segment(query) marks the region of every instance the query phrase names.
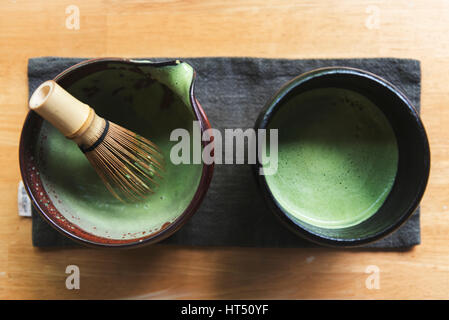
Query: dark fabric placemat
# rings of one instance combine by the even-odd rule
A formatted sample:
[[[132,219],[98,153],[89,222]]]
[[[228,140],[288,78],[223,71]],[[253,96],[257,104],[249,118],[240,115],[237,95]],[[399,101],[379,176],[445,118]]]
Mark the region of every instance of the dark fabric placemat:
[[[302,60],[245,58],[187,58],[183,60],[191,64],[197,72],[195,94],[205,111],[213,127],[222,130],[226,128],[252,128],[259,113],[269,98],[286,82],[302,73],[316,68],[328,66],[343,66],[354,67],[373,72],[391,82],[404,92],[419,111],[420,105],[420,86],[421,74],[419,61],[408,59],[382,58],[368,59],[306,59]],[[212,182],[205,198],[198,211],[182,228],[162,243],[185,245],[273,247],[309,247],[315,245],[298,237],[285,228],[269,210],[257,186],[249,165],[216,165]],[[73,58],[44,57],[29,59],[28,68],[29,88],[31,94],[41,82],[52,78],[65,69],[85,59]],[[407,248],[420,243],[419,209],[398,231],[388,237],[368,246],[378,248]],[[61,235],[46,223],[33,208],[32,237],[33,245],[39,247],[72,245],[74,242]],[[160,58],[151,61],[169,60]]]

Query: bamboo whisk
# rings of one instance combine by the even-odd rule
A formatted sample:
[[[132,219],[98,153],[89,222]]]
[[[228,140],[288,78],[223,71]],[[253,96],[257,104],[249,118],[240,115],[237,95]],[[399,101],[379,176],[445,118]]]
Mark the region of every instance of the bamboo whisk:
[[[163,170],[163,156],[155,144],[141,136],[98,116],[92,108],[78,100],[61,87],[55,81],[51,80],[45,82],[38,87],[31,97],[29,103],[29,108],[47,120],[69,139],[74,141],[85,155],[109,191],[118,199],[124,202],[130,202],[142,200],[152,193],[157,186],[156,177],[162,178],[159,172]]]

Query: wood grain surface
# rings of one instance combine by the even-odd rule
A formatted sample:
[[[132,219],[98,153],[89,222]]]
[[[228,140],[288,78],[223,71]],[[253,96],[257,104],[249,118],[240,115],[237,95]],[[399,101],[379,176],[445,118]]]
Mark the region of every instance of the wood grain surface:
[[[0,299],[98,298],[191,299],[211,298],[222,299],[260,298],[267,299],[376,299],[449,298],[449,20],[449,1],[306,1],[276,0],[226,1],[218,0],[164,1],[52,0],[42,1],[0,0],[0,274]],[[19,135],[27,110],[27,58],[46,55],[83,57],[108,56],[138,57],[165,56],[243,56],[300,58],[395,57],[420,59],[422,63],[422,116],[431,144],[432,166],[429,184],[422,203],[422,244],[405,252],[356,250],[302,249],[207,248],[154,246],[137,250],[119,251],[84,249],[36,249],[31,246],[31,220],[17,216],[17,186],[20,179],[18,156]],[[81,275],[80,290],[66,290],[66,265],[79,265]],[[66,7],[77,5],[81,14],[79,29],[68,29]],[[380,269],[379,289],[366,288],[367,268],[372,264]]]

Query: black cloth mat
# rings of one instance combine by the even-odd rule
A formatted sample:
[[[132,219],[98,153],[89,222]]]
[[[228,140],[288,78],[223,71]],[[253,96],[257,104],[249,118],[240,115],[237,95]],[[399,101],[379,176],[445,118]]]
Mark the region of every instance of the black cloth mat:
[[[382,58],[356,59],[304,59],[300,60],[249,58],[187,58],[183,60],[191,64],[197,72],[197,78],[195,92],[213,127],[222,130],[226,128],[253,128],[257,116],[269,98],[286,82],[302,73],[316,68],[330,66],[345,66],[363,69],[374,73],[391,82],[404,92],[419,111],[420,105],[420,86],[421,74],[419,61],[408,59]],[[184,245],[221,246],[279,247],[309,247],[315,245],[298,237],[285,228],[269,210],[257,187],[249,165],[216,165],[212,182],[205,198],[196,214],[176,233],[161,243]],[[29,92],[33,92],[41,82],[52,78],[65,69],[85,59],[75,58],[44,57],[28,59]],[[391,235],[366,247],[385,248],[407,248],[420,243],[419,207],[416,212],[401,228]],[[73,241],[61,235],[45,222],[33,207],[32,240],[34,246],[43,247],[73,245]],[[151,61],[173,60],[158,58]]]

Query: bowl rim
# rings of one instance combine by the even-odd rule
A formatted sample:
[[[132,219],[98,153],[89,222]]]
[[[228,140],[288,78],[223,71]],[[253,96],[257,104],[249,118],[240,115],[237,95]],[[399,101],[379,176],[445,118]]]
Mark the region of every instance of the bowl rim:
[[[417,111],[406,95],[390,82],[375,74],[368,71],[356,68],[340,66],[333,67],[325,67],[314,69],[299,75],[286,83],[269,99],[260,113],[255,123],[255,129],[265,129],[276,112],[280,102],[294,89],[311,80],[316,78],[330,75],[343,74],[364,78],[379,84],[397,96],[410,114],[412,114],[420,134],[420,142],[424,148],[424,157],[423,169],[424,175],[421,180],[413,201],[401,217],[387,228],[368,236],[359,238],[347,239],[339,239],[325,236],[321,234],[310,231],[295,223],[289,216],[287,212],[276,199],[269,188],[264,175],[260,175],[259,171],[262,166],[257,157],[256,164],[252,165],[254,174],[258,185],[272,212],[281,222],[288,229],[305,239],[317,244],[335,248],[344,248],[357,247],[377,241],[391,234],[404,224],[413,214],[417,208],[424,194],[428,181],[430,173],[430,150],[429,143],[425,129]]]
[[[210,184],[213,175],[214,163],[208,164],[203,163],[201,177],[196,191],[192,199],[186,209],[171,223],[167,222],[158,231],[142,237],[131,239],[111,239],[104,237],[94,235],[80,228],[75,224],[63,218],[48,196],[38,175],[34,175],[35,181],[32,182],[28,170],[29,165],[26,158],[26,140],[28,135],[34,130],[40,129],[43,119],[34,112],[29,109],[22,128],[19,145],[19,163],[22,180],[26,191],[33,205],[37,210],[41,217],[60,233],[68,237],[76,242],[90,247],[103,248],[133,248],[155,243],[163,240],[179,230],[194,214],[203,200]],[[54,81],[59,82],[65,80],[72,71],[97,63],[117,62],[118,63],[148,65],[155,67],[173,66],[185,62],[181,60],[170,60],[158,62],[154,62],[146,59],[134,59],[107,57],[103,58],[86,59],[64,70],[54,77]],[[197,73],[196,72],[192,67],[193,73],[189,91],[189,97],[196,119],[200,124],[201,134],[208,129],[211,129],[211,125],[203,109],[195,97],[194,92]],[[30,183],[38,182],[40,189],[32,188]],[[207,143],[202,141],[203,147]],[[45,199],[45,204],[41,199]]]

